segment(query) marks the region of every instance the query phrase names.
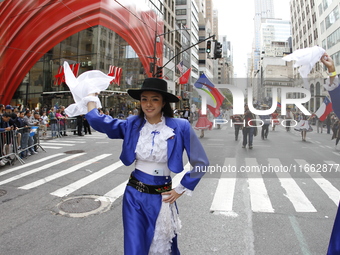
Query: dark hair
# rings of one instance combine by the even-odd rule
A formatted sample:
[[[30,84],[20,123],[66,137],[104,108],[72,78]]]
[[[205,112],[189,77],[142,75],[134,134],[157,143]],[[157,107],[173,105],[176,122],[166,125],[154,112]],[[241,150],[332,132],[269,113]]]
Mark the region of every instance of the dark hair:
[[[2,113],[4,114],[1,116],[6,117],[11,117],[13,115],[9,113],[4,112],[6,113]]]

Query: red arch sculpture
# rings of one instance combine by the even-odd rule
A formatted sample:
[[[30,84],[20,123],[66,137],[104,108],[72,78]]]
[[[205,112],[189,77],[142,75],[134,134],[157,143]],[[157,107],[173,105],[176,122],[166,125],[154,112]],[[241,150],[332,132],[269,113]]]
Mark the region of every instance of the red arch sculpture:
[[[11,99],[27,73],[40,58],[49,50],[63,40],[72,35],[89,27],[99,25],[105,26],[120,35],[123,39],[129,43],[138,55],[146,71],[148,76],[152,76],[149,70],[149,63],[154,60],[149,57],[154,55],[155,34],[159,34],[163,32],[163,26],[162,21],[157,21],[157,16],[155,12],[151,11],[140,11],[139,6],[145,2],[138,0],[28,0],[23,1],[9,0],[0,3],[0,80],[1,84],[0,89],[0,103],[5,104],[9,104]],[[157,43],[156,54],[160,65],[162,65],[162,43]]]

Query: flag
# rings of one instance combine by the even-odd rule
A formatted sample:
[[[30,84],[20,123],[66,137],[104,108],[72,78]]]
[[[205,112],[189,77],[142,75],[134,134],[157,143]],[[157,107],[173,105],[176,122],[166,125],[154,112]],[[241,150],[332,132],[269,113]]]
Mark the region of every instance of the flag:
[[[179,84],[185,84],[189,82],[190,72],[191,72],[191,68],[189,68],[179,79]]]
[[[54,85],[61,85],[64,81],[65,83],[65,78],[64,69],[62,65],[60,66],[59,66],[57,75],[53,76],[56,78],[54,82]],[[79,76],[78,75],[80,64],[81,63],[75,63],[77,64],[73,64],[69,65],[75,77]]]
[[[106,75],[114,77],[112,81],[110,82],[115,83],[119,86],[120,86],[120,80],[122,72],[122,68],[117,67],[112,65],[110,65],[109,69],[109,73]]]
[[[340,86],[336,86],[335,84],[335,88],[331,90],[328,91],[329,95],[330,95],[330,99],[332,103],[332,107],[333,111],[338,118],[340,118],[340,99],[339,101],[340,95]],[[336,83],[336,80],[335,81]]]
[[[339,205],[338,209],[334,223],[332,232],[329,244],[328,249],[327,255],[338,255],[340,252],[340,207]]]
[[[281,108],[281,103],[279,99],[277,99],[277,108]]]
[[[224,96],[215,86],[205,75],[206,74],[202,74],[199,79],[198,79],[194,85],[199,94],[203,97],[204,95],[207,99],[206,101],[209,109],[212,114],[217,118],[220,114],[220,108],[225,98]]]
[[[319,119],[320,121],[324,121],[329,113],[333,111],[332,106],[332,102],[327,98],[329,97],[325,97],[323,102],[320,107],[315,113],[315,114]]]
[[[37,133],[39,127],[37,126],[31,126],[30,132],[29,136],[32,137]]]
[[[177,63],[177,67],[180,72],[181,76],[182,75],[184,70],[183,67],[183,61],[180,61],[178,65]]]

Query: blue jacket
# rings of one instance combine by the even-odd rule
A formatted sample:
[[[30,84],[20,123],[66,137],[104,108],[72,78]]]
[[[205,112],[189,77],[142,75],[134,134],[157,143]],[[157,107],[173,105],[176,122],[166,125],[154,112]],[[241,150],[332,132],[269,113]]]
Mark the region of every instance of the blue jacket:
[[[200,179],[204,174],[209,163],[207,156],[200,142],[190,124],[187,120],[183,119],[165,117],[166,125],[174,130],[175,135],[167,140],[168,144],[168,148],[167,152],[168,156],[168,168],[175,173],[179,173],[184,170],[183,163],[183,154],[185,148],[190,163],[193,167],[193,169],[185,174],[180,183],[185,187],[193,191]],[[91,127],[100,132],[105,133],[112,139],[124,139],[122,147],[122,151],[120,157],[121,161],[126,165],[130,165],[135,161],[136,157],[135,149],[136,149],[140,131],[146,121],[137,116],[132,116],[124,120],[112,118],[110,115],[100,115],[97,109],[94,109],[86,114],[86,118],[91,126]]]

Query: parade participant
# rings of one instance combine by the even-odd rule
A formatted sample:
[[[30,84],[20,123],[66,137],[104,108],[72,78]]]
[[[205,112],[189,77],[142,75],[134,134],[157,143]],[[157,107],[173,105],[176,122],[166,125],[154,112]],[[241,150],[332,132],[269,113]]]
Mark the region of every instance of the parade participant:
[[[328,91],[331,98],[333,111],[339,120],[340,114],[340,91],[339,80],[335,68],[334,62],[330,56],[326,53],[324,53],[320,60],[328,68],[329,78],[324,86],[324,88]],[[327,255],[335,255],[340,254],[340,206],[338,209],[334,223],[332,232],[329,243]]]
[[[182,114],[182,118],[187,119],[189,122],[190,120],[189,121],[190,115],[190,111],[188,106],[186,106],[185,109]]]
[[[214,124],[210,121],[209,120],[206,114],[202,114],[200,108],[198,111],[199,117],[194,128],[194,129],[199,130],[201,130],[200,138],[203,138],[204,136],[204,130],[211,130],[213,125]]]
[[[263,122],[261,129],[261,136],[262,140],[267,139],[269,131],[269,126],[271,122],[271,116],[269,115],[260,115],[260,118]],[[261,106],[263,110],[267,110],[268,109],[268,105],[264,104]]]
[[[306,141],[306,136],[307,132],[309,132],[313,131],[312,126],[310,124],[310,119],[311,119],[313,115],[309,116],[307,116],[304,114],[303,113],[300,120],[294,128],[294,130],[302,132],[301,133],[302,141]]]
[[[271,119],[272,131],[275,131],[275,127],[280,124],[278,117],[279,115],[276,109],[271,115]]]
[[[286,121],[286,130],[287,132],[290,131],[290,126],[291,120],[294,120],[294,114],[292,113],[290,108],[289,107],[285,109],[287,110],[286,113],[285,117]]]
[[[241,115],[237,114],[235,114],[231,116],[232,121],[234,126],[235,134],[235,141],[239,140],[238,139],[239,131],[242,130],[243,123],[243,119]]]
[[[184,192],[190,194],[194,189],[203,175],[201,168],[209,164],[206,154],[194,131],[187,120],[173,118],[173,112],[170,106],[170,102],[177,102],[178,98],[174,95],[167,92],[167,81],[156,78],[146,78],[143,83],[141,89],[133,90],[128,90],[128,94],[133,98],[140,101],[141,109],[140,114],[123,120],[106,115],[100,115],[97,110],[101,106],[99,99],[92,93],[74,104],[67,113],[68,115],[80,113],[76,109],[84,109],[79,103],[86,105],[88,110],[86,117],[93,129],[107,134],[110,139],[123,139],[122,151],[120,158],[125,165],[135,164],[135,169],[132,173],[124,193],[123,202],[124,250],[125,255],[154,254],[180,254],[177,245],[177,235],[180,225],[175,202]],[[183,164],[182,159],[184,149],[187,153],[188,158],[194,169],[186,173],[177,187],[171,188],[171,172],[178,173],[183,171]],[[66,67],[66,83],[73,89],[68,83],[68,77],[74,74]]]
[[[336,148],[340,139],[340,122],[338,118],[337,117],[332,127],[333,134],[332,135],[332,139],[331,137],[332,141],[334,139],[336,139],[335,145],[335,149]]]
[[[249,109],[248,105],[245,105],[244,124],[244,126],[242,130],[243,134],[243,139],[242,148],[246,148],[246,146],[249,142],[249,149],[252,149],[253,147],[253,138],[256,124],[254,123],[256,118],[255,117],[251,112]]]

